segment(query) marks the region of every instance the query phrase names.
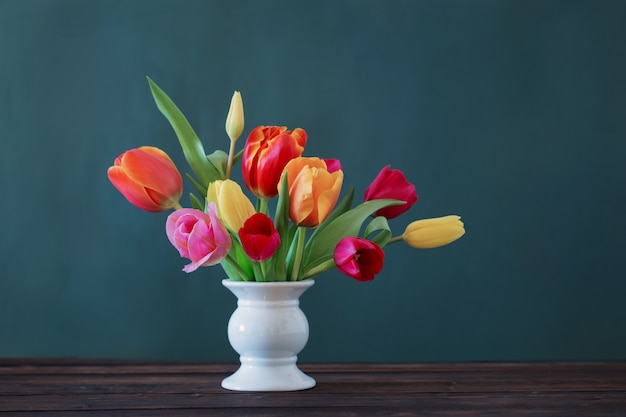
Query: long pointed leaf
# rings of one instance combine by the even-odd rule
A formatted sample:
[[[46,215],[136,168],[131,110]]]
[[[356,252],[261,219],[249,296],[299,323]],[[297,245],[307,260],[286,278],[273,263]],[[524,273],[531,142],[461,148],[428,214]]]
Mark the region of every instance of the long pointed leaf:
[[[190,193],[190,199],[192,207],[198,210],[204,211],[205,207],[204,208],[204,203],[196,196],[192,193]]]
[[[202,196],[202,197],[204,201],[207,192],[207,188],[203,188],[197,180],[193,178],[190,174],[186,173],[186,176],[190,181],[198,193]]]
[[[160,112],[167,118],[174,130],[178,138],[184,154],[187,161],[190,166],[202,185],[207,188],[209,183],[217,179],[223,179],[219,172],[209,161],[203,146],[199,138],[183,114],[179,109],[163,90],[159,87],[147,76],[148,82],[154,99]]]
[[[270,262],[270,266],[269,270],[274,274],[273,280],[281,281],[285,281],[287,276],[286,261],[287,254],[289,243],[289,200],[287,174],[286,173],[282,181],[275,213],[274,223],[280,237],[280,244],[276,252]]]

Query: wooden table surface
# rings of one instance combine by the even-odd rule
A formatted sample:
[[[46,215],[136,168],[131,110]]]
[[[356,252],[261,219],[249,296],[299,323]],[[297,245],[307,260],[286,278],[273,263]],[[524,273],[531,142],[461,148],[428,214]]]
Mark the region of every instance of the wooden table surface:
[[[248,393],[226,391],[220,387],[221,380],[236,369],[236,364],[144,362],[130,361],[11,359],[0,359],[0,415],[57,417],[90,416],[121,417],[126,416],[376,416],[626,416],[626,363],[447,363],[425,364],[300,364],[301,369],[316,378],[316,388],[300,392]]]

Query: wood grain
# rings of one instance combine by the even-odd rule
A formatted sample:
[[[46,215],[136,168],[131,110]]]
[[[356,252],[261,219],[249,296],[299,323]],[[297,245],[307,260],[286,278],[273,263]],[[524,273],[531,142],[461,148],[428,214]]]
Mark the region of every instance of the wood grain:
[[[236,369],[235,364],[84,360],[0,359],[0,415],[33,416],[203,416],[277,416],[282,415],[305,416],[410,416],[414,415],[443,416],[626,416],[626,363],[446,363],[424,364],[304,364],[300,367],[316,379],[317,387],[306,391],[281,393],[242,393],[223,390],[220,385],[222,379]]]

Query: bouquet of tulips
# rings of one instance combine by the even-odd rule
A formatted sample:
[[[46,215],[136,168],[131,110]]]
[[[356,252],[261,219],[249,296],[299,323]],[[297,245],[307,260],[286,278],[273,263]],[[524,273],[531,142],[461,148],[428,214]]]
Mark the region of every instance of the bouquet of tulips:
[[[181,256],[191,261],[182,270],[191,272],[202,266],[221,265],[230,279],[242,281],[291,281],[308,279],[335,267],[344,274],[360,281],[371,281],[383,266],[385,244],[402,241],[415,248],[432,248],[442,246],[459,239],[466,231],[458,215],[412,221],[400,236],[393,236],[388,221],[407,211],[418,199],[414,185],[407,181],[403,172],[385,166],[366,189],[363,202],[353,207],[354,189],[350,189],[339,202],[344,176],[339,160],[303,156],[308,134],[300,127],[292,130],[279,126],[258,126],[249,133],[243,149],[237,152],[236,144],[244,129],[243,103],[239,92],[234,92],[226,120],[226,132],[230,140],[229,153],[219,150],[207,155],[200,140],[185,117],[173,102],[149,77],[148,82],[157,107],[172,125],[193,174],[186,174],[199,195],[190,194],[191,208],[183,208],[180,203],[183,190],[183,179],[172,159],[162,150],[149,146],[132,149],[119,156],[108,170],[108,178],[130,203],[146,211],[159,212],[173,209],[166,222],[166,235]],[[239,184],[231,179],[232,165],[241,160],[242,178],[247,190],[256,197],[256,205],[251,201]]]

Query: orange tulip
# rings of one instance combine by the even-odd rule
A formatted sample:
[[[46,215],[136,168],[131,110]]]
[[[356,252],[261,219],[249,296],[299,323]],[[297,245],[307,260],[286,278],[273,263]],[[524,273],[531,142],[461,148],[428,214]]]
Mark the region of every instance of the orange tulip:
[[[183,183],[182,178],[174,163],[165,152],[155,147],[146,146],[127,151],[115,159],[114,165],[108,169],[108,177],[111,182],[129,202],[141,209],[150,212],[161,212],[176,207],[180,207],[179,202],[183,189]]]
[[[290,161],[285,167],[282,179],[287,173],[290,204],[290,218],[297,226],[315,227],[325,220],[337,203],[343,180],[343,171],[339,169],[329,173],[326,163],[321,158],[314,158],[298,157]]]

